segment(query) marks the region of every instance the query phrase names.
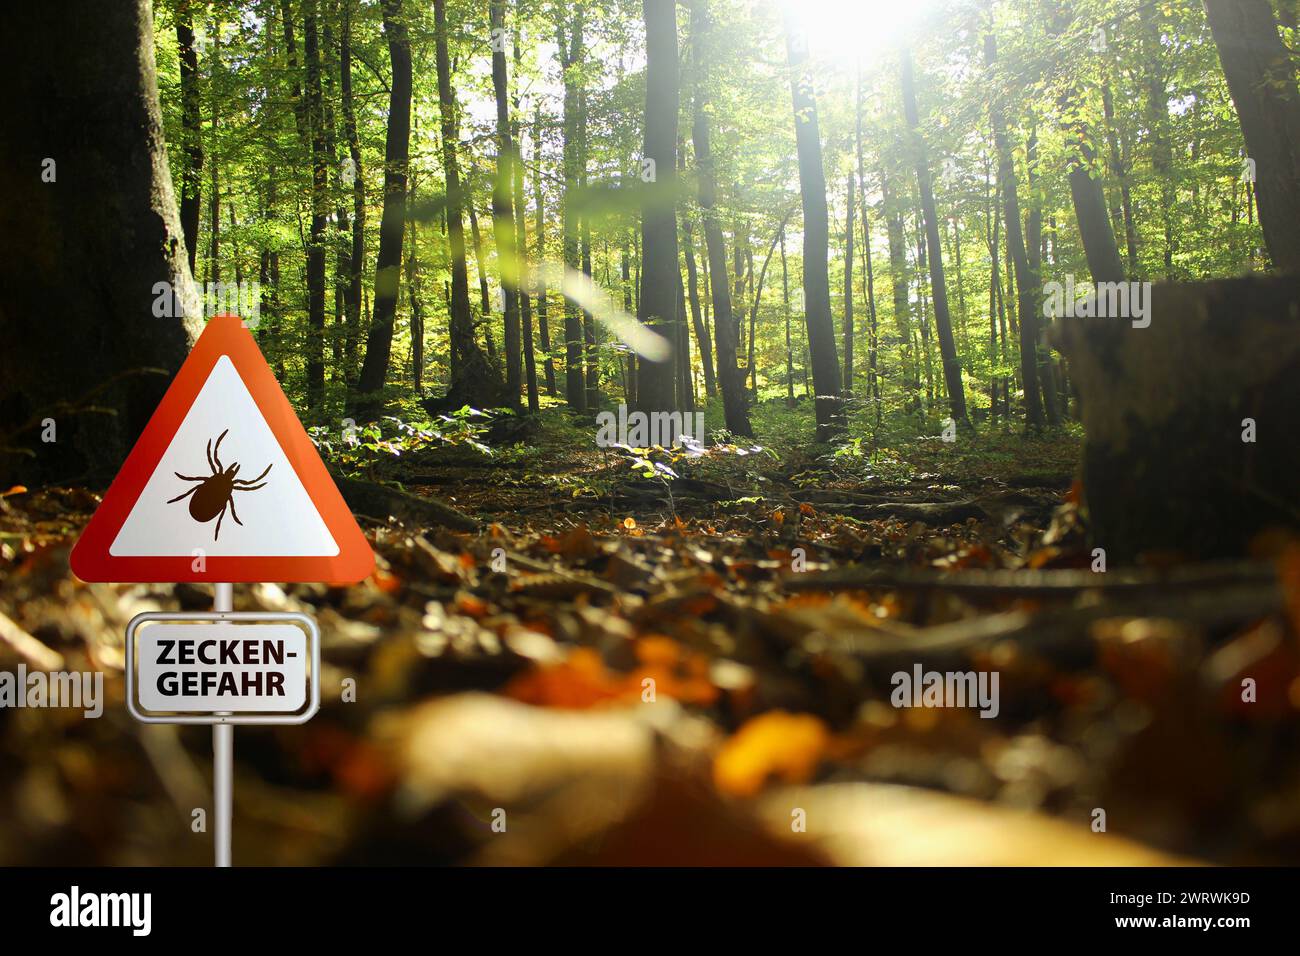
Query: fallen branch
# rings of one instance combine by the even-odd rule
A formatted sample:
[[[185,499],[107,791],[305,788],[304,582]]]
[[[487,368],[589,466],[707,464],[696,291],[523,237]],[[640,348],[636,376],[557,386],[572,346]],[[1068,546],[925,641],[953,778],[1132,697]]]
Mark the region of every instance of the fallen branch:
[[[436,499],[421,497],[378,483],[345,477],[335,472],[330,472],[349,507],[354,513],[391,516],[403,521],[423,526],[436,525],[460,531],[477,531],[481,525],[478,520]]]
[[[864,589],[941,590],[963,594],[1006,597],[1074,596],[1082,591],[1096,590],[1112,594],[1118,592],[1155,592],[1247,584],[1276,585],[1276,570],[1269,562],[1222,562],[1195,565],[1164,572],[1130,569],[1101,572],[1068,569],[1054,570],[976,570],[948,571],[918,568],[878,568],[857,566],[824,571],[785,574],[779,580],[779,586],[791,591]]]

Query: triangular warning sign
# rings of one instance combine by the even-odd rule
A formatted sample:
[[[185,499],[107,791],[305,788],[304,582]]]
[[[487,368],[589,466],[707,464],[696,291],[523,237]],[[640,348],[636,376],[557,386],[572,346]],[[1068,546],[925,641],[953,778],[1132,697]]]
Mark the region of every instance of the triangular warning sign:
[[[73,550],[70,561],[75,575],[86,581],[140,582],[359,581],[373,568],[373,554],[324,465],[249,332],[237,316],[223,315],[211,318]]]

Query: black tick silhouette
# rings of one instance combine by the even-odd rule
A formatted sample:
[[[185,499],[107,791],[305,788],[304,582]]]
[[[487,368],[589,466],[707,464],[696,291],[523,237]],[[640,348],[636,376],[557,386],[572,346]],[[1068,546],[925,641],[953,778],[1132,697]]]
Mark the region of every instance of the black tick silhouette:
[[[271,464],[254,480],[236,479],[240,466],[237,462],[227,467],[223,466],[219,457],[220,444],[230,429],[226,429],[217,439],[215,449],[210,438],[207,445],[207,460],[211,473],[208,477],[187,476],[175,473],[183,481],[200,482],[190,490],[166,502],[174,503],[192,495],[189,505],[191,518],[202,523],[218,518],[213,539],[218,540],[221,524],[227,508],[237,524],[243,525],[235,510],[233,496],[234,491],[254,491],[264,487],[266,483],[262,481],[271,469]]]

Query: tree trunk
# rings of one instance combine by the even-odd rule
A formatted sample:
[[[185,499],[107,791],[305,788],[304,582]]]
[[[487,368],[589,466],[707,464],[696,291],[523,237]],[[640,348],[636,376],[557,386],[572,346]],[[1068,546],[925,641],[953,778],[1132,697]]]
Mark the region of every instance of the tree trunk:
[[[513,188],[515,207],[515,249],[522,327],[522,341],[527,399],[530,412],[536,413],[540,409],[536,368],[532,310],[528,292],[530,272],[527,257],[525,176],[522,149],[518,78],[521,59],[520,28],[520,8],[522,0],[516,0],[516,14],[513,38],[513,56],[516,73],[516,88],[513,100],[515,120],[512,126],[514,147]],[[540,166],[540,154],[536,160]]]
[[[1059,98],[1059,112],[1062,117],[1072,117],[1065,130],[1068,160],[1068,177],[1073,205],[1087,262],[1094,283],[1125,281],[1124,269],[1106,207],[1104,192],[1097,173],[1092,134],[1079,103],[1080,95],[1077,88],[1069,87]],[[1064,33],[1069,23],[1069,13],[1064,0],[1051,0],[1048,10],[1051,30],[1058,36]]]
[[[1279,35],[1268,0],[1204,0],[1208,20],[1238,116],[1250,160],[1254,160],[1254,186],[1265,243],[1275,267],[1288,273],[1300,269],[1300,180],[1300,102],[1293,65]]]
[[[681,282],[678,264],[675,206],[678,97],[678,61],[675,0],[642,0],[646,35],[646,88],[644,161],[653,162],[651,181],[643,184],[642,213],[642,274],[645,285],[638,319],[668,340],[673,350],[662,362],[641,358],[638,375],[638,409],[649,412],[669,412],[680,409],[674,394],[674,355],[680,347],[677,308],[678,288]]]
[[[517,248],[512,193],[518,160],[511,132],[508,99],[508,78],[504,45],[505,0],[489,0],[489,22],[495,38],[492,45],[492,74],[496,105],[497,135],[497,167],[493,195],[494,229],[504,304],[504,341],[507,401],[512,408],[519,405],[522,382],[522,349],[518,286],[520,263]]]
[[[541,170],[542,153],[541,140],[541,119],[540,109],[535,113],[534,130],[534,152],[537,169],[534,179],[534,194],[537,259],[539,265],[537,293],[539,337],[544,356],[543,367],[547,394],[554,397],[557,393],[556,379],[548,319],[548,301],[545,268],[546,259],[545,244],[545,206]]]
[[[912,349],[911,306],[908,291],[910,281],[902,218],[901,203],[895,198],[888,169],[883,169],[881,178],[883,209],[886,220],[895,326],[900,341],[901,355],[901,367],[900,384],[904,399],[904,411],[914,414],[920,409],[919,376],[916,359]]]
[[[862,76],[860,60],[856,73],[855,96],[855,146],[857,174],[860,191],[862,240],[865,275],[865,291],[869,325],[868,356],[868,393],[874,402],[876,423],[880,423],[883,413],[882,409],[878,363],[879,351],[877,314],[874,295],[874,271],[870,235],[870,206],[867,194],[862,128]]]
[[[1138,7],[1142,30],[1143,68],[1145,72],[1147,122],[1150,140],[1152,173],[1160,188],[1160,214],[1163,230],[1163,277],[1173,279],[1174,243],[1172,217],[1176,196],[1173,169],[1173,152],[1170,140],[1168,99],[1159,9],[1157,4],[1144,4]]]
[[[356,358],[361,332],[362,283],[365,261],[366,198],[360,147],[353,100],[351,69],[351,13],[353,0],[342,0],[342,31],[340,41],[340,89],[344,123],[344,132],[348,145],[353,206],[351,245],[348,270],[349,281],[345,296],[346,317],[344,351],[344,382],[353,386],[356,376]]]
[[[189,267],[192,274],[195,267],[201,206],[200,187],[203,159],[198,81],[198,60],[194,44],[193,17],[190,0],[182,0],[177,12],[176,31],[179,57],[182,109],[182,140],[185,156],[185,163],[181,177],[182,191],[180,206],[180,219],[187,250]]]
[[[578,85],[581,81],[576,69],[583,54],[583,11],[579,7],[568,30],[563,19],[569,17],[568,8],[561,3],[559,10],[561,19],[557,24],[557,41],[563,74],[563,158],[564,204],[562,220],[563,262],[566,270],[579,271],[580,256],[577,213],[574,208],[579,184],[578,175],[579,147],[577,135]],[[584,340],[579,307],[567,296],[564,303],[565,391],[566,401],[574,411],[586,411],[586,389],[583,362]]]
[[[791,316],[787,262],[785,250],[785,234],[783,229],[779,234],[779,241],[782,272],[782,291],[783,315],[785,327],[787,375],[787,407],[794,407],[795,403],[793,376],[793,357]]]
[[[312,171],[311,204],[312,210],[306,276],[308,291],[308,331],[306,345],[306,363],[307,405],[313,411],[319,410],[324,398],[325,370],[324,356],[326,260],[326,233],[328,221],[328,178],[321,78],[321,68],[315,0],[306,0],[304,11],[304,56],[306,71],[307,113],[311,139]]]
[[[969,427],[960,362],[957,355],[948,305],[942,250],[927,147],[919,131],[919,120],[910,50],[904,48],[902,52],[902,87],[905,116],[912,133],[919,190],[927,240],[935,325],[939,344],[950,411],[955,422],[962,427]]]
[[[1038,307],[1042,290],[1037,269],[1031,269],[1021,225],[1018,185],[1001,102],[995,98],[989,108],[998,158],[998,179],[1004,202],[1007,242],[1018,292],[1017,303],[1020,327],[1020,367],[1027,427],[1038,428],[1044,424],[1042,400],[1039,389],[1037,367]],[[996,37],[990,33],[985,36],[985,65],[991,72],[996,59]]]
[[[698,345],[703,372],[706,396],[711,397],[716,396],[717,390],[713,360],[713,353],[710,336],[702,312],[699,284],[698,268],[695,256],[693,230],[689,212],[682,214],[682,232],[688,279],[688,289],[692,320]]]
[[[829,231],[825,181],[816,102],[807,72],[808,51],[807,40],[791,15],[786,13],[786,39],[788,63],[792,72],[792,99],[804,223],[803,238],[803,275],[805,315],[813,375],[818,441],[828,441],[844,430],[845,425],[840,388],[840,369],[835,342],[835,332],[831,312],[828,269]]]
[[[853,289],[854,221],[854,178],[852,172],[847,176],[846,189],[847,204],[846,217],[844,279],[844,362],[843,389],[846,396],[851,396],[853,389],[854,322]]]
[[[1128,271],[1130,275],[1138,275],[1137,237],[1132,208],[1131,187],[1128,168],[1121,150],[1110,85],[1106,83],[1102,87],[1104,116],[1106,123],[1106,133],[1112,173],[1118,184],[1120,199],[1120,219],[1125,235]]]
[[[445,7],[445,0],[435,0],[435,38],[440,114],[440,126],[447,194],[446,208],[448,239],[452,265],[450,329],[450,347],[456,354],[456,362],[444,404],[451,406],[466,404],[481,406],[494,404],[502,396],[486,359],[475,341],[468,289],[468,276],[462,209],[466,197],[461,186],[457,153],[459,142],[459,126],[450,74]],[[376,323],[378,319],[378,299],[376,299]]]
[[[757,400],[756,343],[756,322],[766,275],[771,259],[788,221],[793,212],[793,207],[785,213],[780,221],[769,245],[754,288],[753,304],[750,311],[748,357],[748,366],[755,400]]]
[[[112,477],[151,415],[202,326],[166,156],[155,70],[153,14],[148,0],[107,4],[71,1],[51,6],[19,4],[8,10],[0,45],[10,98],[0,133],[0,283],[5,297],[0,322],[0,470],[4,486],[73,480],[99,485]],[[55,423],[55,441],[42,441],[46,417]],[[58,91],[56,97],[16,94],[20,89]]]
[[[417,244],[417,225],[414,218],[409,218],[410,237],[407,252],[407,284],[410,309],[410,330],[413,389],[418,399],[422,395],[424,363],[424,328],[423,311],[419,296],[420,290],[419,267]],[[415,180],[412,175],[411,182],[410,205],[414,208],[416,203]]]
[[[711,293],[718,383],[723,399],[725,426],[733,435],[752,436],[744,390],[744,383],[737,365],[736,341],[730,289],[727,279],[726,247],[715,209],[716,177],[710,146],[708,110],[709,81],[707,66],[713,53],[707,46],[712,22],[707,0],[700,0],[692,7],[691,24],[695,78],[692,139],[696,161],[700,208],[707,255],[707,275]]]
[[[1026,165],[1027,185],[1030,197],[1025,238],[1030,275],[1035,286],[1034,295],[1037,296],[1042,273],[1042,258],[1045,245],[1042,233],[1042,207],[1035,179],[1038,168],[1038,152],[1036,128],[1031,127],[1026,144]],[[1055,427],[1060,424],[1060,416],[1055,385],[1053,363],[1049,349],[1041,333],[1042,327],[1039,314],[1035,312],[1035,323],[1033,331],[1034,347],[1038,384],[1047,425]],[[1039,302],[1036,298],[1032,304],[1036,308]]]
[[[390,90],[389,111],[385,147],[384,197],[373,296],[373,311],[366,342],[366,352],[358,383],[358,417],[374,419],[382,408],[381,390],[387,378],[391,353],[405,225],[412,77],[411,59],[406,27],[402,18],[401,0],[383,0],[383,26],[388,45],[393,76]]]
[[[1198,283],[1159,283],[1150,294],[1149,327],[1139,328],[1113,318],[1065,319],[1053,324],[1053,338],[1069,360],[1072,378],[1078,388],[1085,433],[1082,483],[1093,545],[1104,549],[1112,565],[1149,553],[1177,553],[1187,559],[1242,555],[1261,532],[1280,528],[1294,534],[1300,523],[1295,504],[1295,476],[1300,470],[1300,446],[1291,435],[1300,410],[1300,340],[1295,333],[1295,315],[1300,313],[1300,280],[1289,276],[1245,278]]]

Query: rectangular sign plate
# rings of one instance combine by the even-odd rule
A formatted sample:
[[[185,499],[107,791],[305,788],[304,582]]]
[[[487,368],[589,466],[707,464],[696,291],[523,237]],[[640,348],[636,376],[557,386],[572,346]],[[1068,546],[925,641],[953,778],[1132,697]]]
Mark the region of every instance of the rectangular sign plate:
[[[127,628],[127,690],[129,711],[140,721],[154,723],[303,723],[319,708],[319,632],[313,620],[304,614],[240,612],[177,613],[139,614]]]

